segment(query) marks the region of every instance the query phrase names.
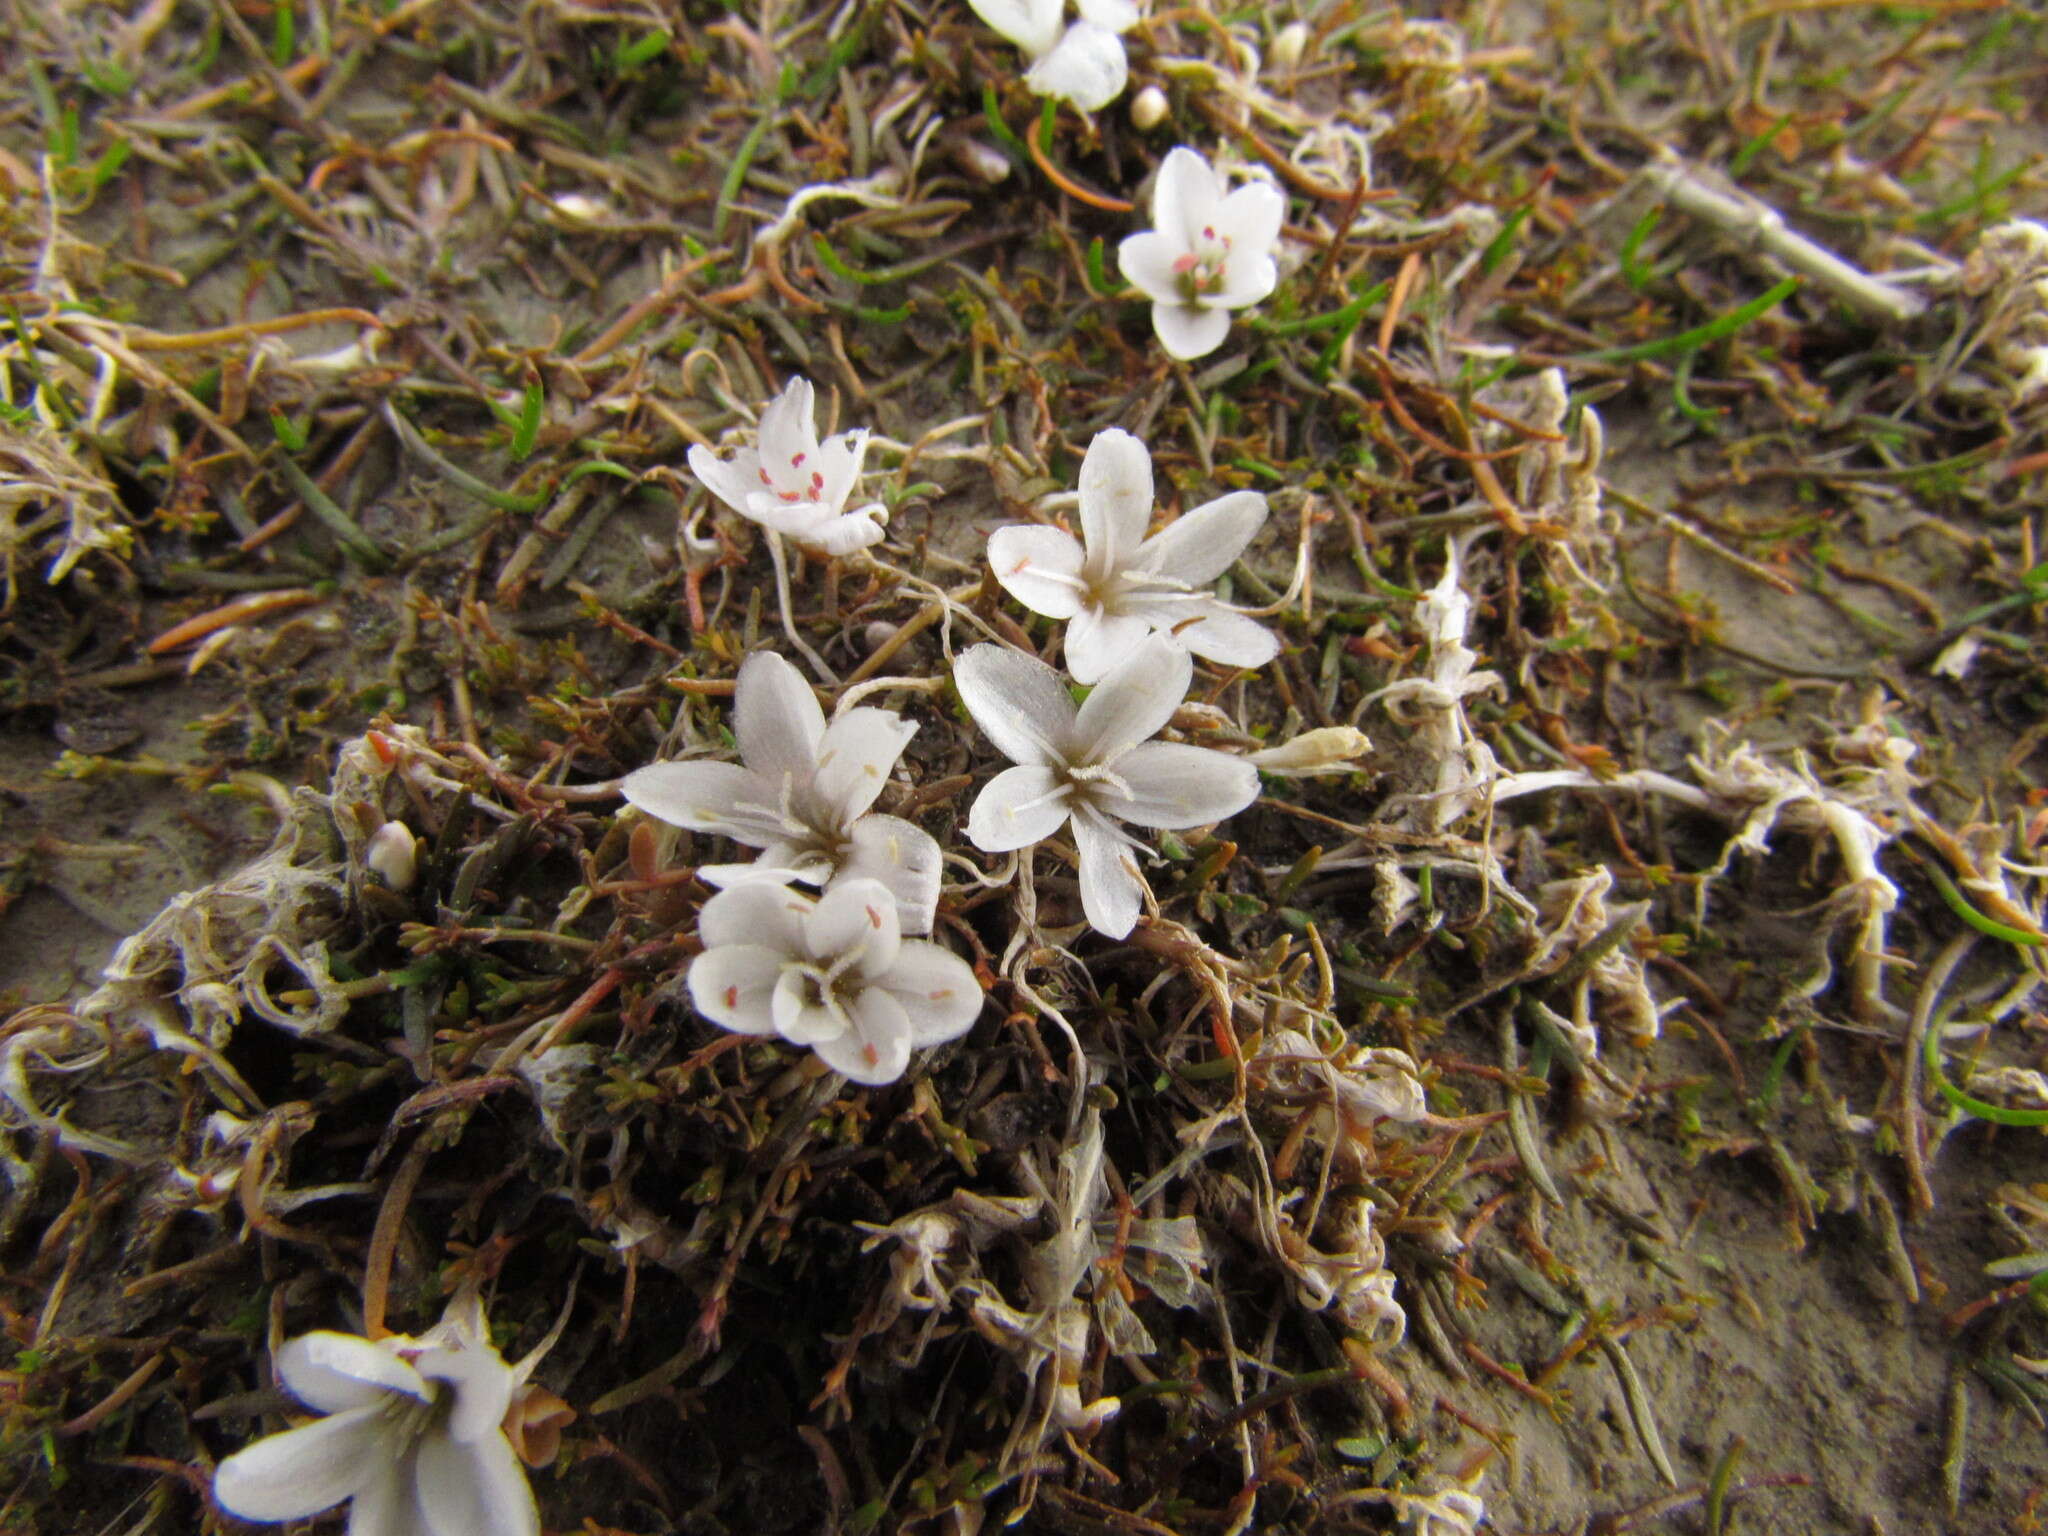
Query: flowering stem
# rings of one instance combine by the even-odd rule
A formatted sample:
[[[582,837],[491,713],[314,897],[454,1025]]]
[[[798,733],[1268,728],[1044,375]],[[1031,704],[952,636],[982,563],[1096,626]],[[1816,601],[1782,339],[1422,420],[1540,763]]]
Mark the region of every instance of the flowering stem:
[[[787,563],[780,534],[768,529],[767,534],[784,632],[793,647],[810,665],[821,681],[830,686],[837,686],[839,682],[837,675],[798,633],[794,625]]]
[[[404,1215],[424,1167],[429,1145],[427,1137],[416,1139],[397,1170],[378,1213],[366,1260],[363,1284],[363,1336],[375,1340],[390,1332],[384,1325],[392,1265]]]
[[[1134,207],[1132,203],[1089,190],[1076,183],[1053,163],[1050,157],[1050,139],[1057,108],[1056,100],[1048,98],[1042,113],[1038,132],[1027,141],[1027,147],[1032,159],[1046,176],[1064,193],[1089,206],[1115,213],[1130,213]]]

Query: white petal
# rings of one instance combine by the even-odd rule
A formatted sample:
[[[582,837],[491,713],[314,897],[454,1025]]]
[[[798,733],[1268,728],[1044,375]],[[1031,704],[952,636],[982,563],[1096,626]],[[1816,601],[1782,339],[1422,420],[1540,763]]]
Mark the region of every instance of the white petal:
[[[1071,24],[1056,46],[1026,73],[1026,86],[1041,96],[1067,100],[1082,111],[1098,111],[1116,99],[1124,90],[1128,76],[1128,61],[1121,38],[1114,32],[1084,20]]]
[[[853,1081],[869,1085],[882,1085],[899,1080],[907,1066],[911,1049],[912,1031],[904,1004],[882,987],[870,987],[856,994],[851,1003],[851,1028],[835,1039],[818,1041],[814,1048],[821,1059]]]
[[[752,944],[731,944],[707,949],[691,963],[686,980],[693,1004],[710,1021],[737,1034],[766,1035],[778,1032],[773,1013],[773,995],[789,957],[778,949]]]
[[[1111,613],[1096,605],[1082,608],[1068,625],[1063,653],[1067,668],[1077,683],[1090,686],[1096,683],[1150,634],[1153,625],[1143,611]]]
[[[862,878],[833,883],[804,922],[804,939],[811,960],[828,967],[849,954],[859,953],[858,971],[870,975],[883,973],[895,962],[901,935],[893,895],[879,882]]]
[[[1220,286],[1205,296],[1206,304],[1222,310],[1239,309],[1259,303],[1271,294],[1278,282],[1278,264],[1272,255],[1254,256],[1233,252]]]
[[[407,1394],[423,1402],[430,1400],[430,1393],[418,1372],[395,1354],[360,1336],[320,1330],[292,1339],[279,1348],[275,1358],[276,1373],[283,1387],[304,1404],[327,1414],[379,1404],[387,1391]]]
[[[1173,235],[1164,231],[1152,230],[1126,237],[1118,246],[1118,264],[1124,278],[1154,300],[1177,305],[1183,298],[1181,275],[1175,268],[1175,262],[1189,251],[1176,243]]]
[[[765,794],[760,778],[736,764],[705,761],[657,763],[628,773],[619,786],[624,799],[653,817],[676,826],[723,835],[750,846],[763,846],[783,835],[778,820],[736,808],[751,805]]]
[[[1096,435],[1085,455],[1078,482],[1080,513],[1089,571],[1108,572],[1122,568],[1124,557],[1142,541],[1153,510],[1153,479],[1150,455],[1143,442],[1122,429],[1111,428]]]
[[[801,1046],[814,1047],[825,1041],[837,1039],[847,1033],[851,1024],[835,1003],[823,1005],[813,1000],[817,988],[812,978],[793,968],[785,968],[775,984],[771,1005],[775,1033],[785,1040]]]
[[[1107,815],[1148,828],[1185,829],[1225,820],[1255,801],[1259,792],[1258,773],[1249,763],[1224,753],[1187,744],[1152,741],[1136,746],[1118,760],[1116,772],[1129,788],[1129,796],[1100,796],[1096,802]]]
[[[830,506],[843,508],[858,480],[870,437],[867,428],[838,434],[825,440],[819,447],[818,466],[824,481],[817,499]]]
[[[1219,231],[1230,238],[1231,244],[1225,262],[1221,301],[1232,308],[1255,302],[1269,295],[1278,277],[1271,254],[1278,242],[1286,211],[1286,198],[1269,183],[1254,181],[1234,189],[1222,201],[1217,213]]]
[[[337,1413],[289,1431],[267,1436],[222,1461],[215,1471],[215,1500],[228,1511],[251,1521],[281,1521],[304,1518],[350,1498],[380,1463],[394,1462],[397,1452],[386,1432],[387,1421],[381,1404]]]
[[[913,1045],[922,1048],[948,1041],[966,1032],[980,1015],[984,993],[969,963],[934,942],[906,940],[889,974],[876,978],[876,985],[886,989],[902,1003],[909,1020]]]
[[[706,901],[699,915],[698,934],[706,949],[736,944],[762,945],[794,957],[802,954],[802,920],[814,904],[808,897],[765,879],[738,882]]]
[[[1222,665],[1234,667],[1260,667],[1272,660],[1279,653],[1280,643],[1277,635],[1251,618],[1218,604],[1210,604],[1203,609],[1201,618],[1176,630],[1175,639],[1194,654]]]
[[[1013,767],[998,774],[981,792],[971,809],[966,829],[968,839],[984,852],[1003,852],[1031,846],[1056,832],[1069,815],[1071,796],[1063,791],[1063,778],[1053,769],[1034,765]]]
[[[409,1453],[397,1460],[377,1459],[366,1466],[366,1479],[351,1498],[346,1536],[429,1536],[417,1505],[414,1487],[414,1457]]]
[[[918,727],[895,712],[876,708],[854,708],[835,717],[825,732],[819,748],[816,775],[812,782],[810,800],[835,830],[844,831],[871,806],[888,781],[890,772]]]
[[[538,1512],[526,1476],[504,1434],[498,1431],[471,1445],[443,1435],[428,1435],[419,1447],[416,1465],[417,1502],[429,1536],[539,1536]]]
[[[1076,761],[1097,764],[1111,764],[1135,745],[1159,733],[1185,699],[1192,679],[1192,662],[1187,652],[1162,635],[1150,634],[1109,671],[1081,707],[1076,725]]]
[[[446,1432],[459,1442],[472,1445],[499,1431],[516,1385],[514,1373],[486,1339],[480,1338],[465,1348],[428,1350],[419,1356],[417,1364],[422,1376],[451,1383],[456,1396],[446,1426]]]
[[[1113,32],[1122,33],[1136,26],[1142,18],[1139,8],[1132,0],[1077,0],[1077,9],[1082,19]]]
[[[747,517],[761,526],[799,543],[807,543],[820,536],[838,514],[838,509],[804,496],[783,497],[756,486],[741,509]]]
[[[900,931],[909,934],[929,933],[933,923],[942,877],[942,853],[936,841],[922,829],[898,817],[876,814],[863,817],[853,827],[835,879],[874,879],[886,886],[895,898]]]
[[[1047,766],[1061,763],[1076,709],[1055,671],[1030,654],[994,643],[983,643],[970,648],[956,662],[952,676],[961,699],[984,735],[1012,762]]]
[[[1074,819],[1073,834],[1079,858],[1079,879],[1085,915],[1092,928],[1115,940],[1127,937],[1137,922],[1144,882],[1129,848],[1095,813],[1085,812]]]
[[[837,558],[878,543],[886,536],[886,529],[875,514],[882,509],[880,502],[815,523],[807,531],[791,535],[807,549],[827,557]]]
[[[1064,0],[969,0],[970,7],[987,25],[1034,57],[1045,54],[1053,48],[1058,38]]]
[[[819,448],[815,427],[815,390],[809,380],[800,376],[792,378],[781,393],[763,409],[759,423],[759,450],[765,469],[780,482],[794,473],[808,481],[809,461]],[[796,463],[800,455],[804,462]]]
[[[1169,236],[1181,251],[1194,251],[1214,242],[1204,232],[1215,228],[1222,196],[1219,180],[1207,160],[1193,149],[1180,145],[1167,154],[1156,177],[1152,202],[1154,228]]]
[[[749,862],[699,865],[696,870],[697,878],[720,891],[747,883],[783,887],[798,884],[823,885],[835,872],[834,862],[819,852],[799,853],[787,843],[769,844],[755,860]]]
[[[689,449],[688,462],[691,472],[712,494],[736,512],[747,514],[749,496],[760,488],[760,462],[758,454],[753,449],[741,449],[731,461],[724,461],[703,445],[694,445]]]
[[[826,727],[823,710],[802,674],[779,654],[761,650],[746,657],[737,675],[733,728],[746,768],[775,782],[787,774],[800,783],[810,779]]]
[[[1268,513],[1266,498],[1257,492],[1241,491],[1226,494],[1184,515],[1140,546],[1135,560],[1146,570],[1197,587],[1211,585],[1235,561],[1263,525]]]
[[[1169,356],[1185,361],[1205,356],[1221,345],[1228,333],[1230,320],[1228,310],[1200,308],[1181,303],[1154,302],[1152,316],[1156,335]]]
[[[1082,602],[1078,580],[1085,556],[1081,543],[1060,529],[1033,525],[1011,525],[997,529],[989,538],[988,553],[991,569],[1004,589],[1031,611],[1057,619],[1070,619]]]

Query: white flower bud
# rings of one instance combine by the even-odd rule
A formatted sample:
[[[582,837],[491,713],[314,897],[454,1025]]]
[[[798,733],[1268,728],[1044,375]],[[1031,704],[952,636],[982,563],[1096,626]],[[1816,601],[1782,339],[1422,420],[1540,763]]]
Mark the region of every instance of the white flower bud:
[[[1249,761],[1264,772],[1285,776],[1296,776],[1349,771],[1352,760],[1371,752],[1371,743],[1364,733],[1350,726],[1312,729],[1280,745],[1250,754]]]
[[[417,840],[411,830],[396,820],[383,823],[369,839],[364,858],[367,869],[392,891],[405,891],[413,885],[417,871]]]
[[[603,223],[615,217],[614,210],[603,199],[582,193],[565,193],[548,200],[546,206],[563,222],[574,225],[591,225]]]
[[[1272,62],[1282,69],[1291,71],[1301,62],[1309,39],[1309,29],[1306,23],[1296,20],[1283,28],[1273,39],[1269,49]]]
[[[1169,103],[1166,95],[1157,85],[1147,85],[1133,98],[1129,110],[1131,124],[1141,131],[1148,131],[1160,125],[1169,114]]]
[[[951,151],[956,164],[975,180],[987,185],[995,185],[1009,177],[1012,168],[1009,159],[994,147],[978,139],[962,137],[953,141]]]

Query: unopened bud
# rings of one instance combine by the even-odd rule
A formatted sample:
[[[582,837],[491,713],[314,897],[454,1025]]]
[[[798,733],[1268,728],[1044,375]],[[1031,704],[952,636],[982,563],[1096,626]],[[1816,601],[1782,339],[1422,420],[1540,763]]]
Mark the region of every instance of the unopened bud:
[[[1371,751],[1371,743],[1364,733],[1351,726],[1316,728],[1297,736],[1282,745],[1250,754],[1248,760],[1263,772],[1284,776],[1295,776],[1348,771],[1351,761]]]
[[[1169,114],[1169,102],[1165,93],[1157,85],[1147,85],[1133,97],[1129,111],[1130,122],[1141,131],[1148,131],[1160,125]]]
[[[1310,34],[1307,23],[1297,20],[1282,28],[1269,45],[1270,58],[1276,66],[1291,71],[1299,64],[1305,52]]]
[[[386,887],[394,891],[405,891],[413,885],[417,871],[417,839],[408,827],[397,821],[386,821],[370,836],[364,856],[365,865]]]
[[[547,205],[562,221],[573,224],[586,225],[602,223],[614,217],[613,209],[602,199],[585,194],[572,192],[559,195],[548,200]]]
[[[1011,171],[1011,163],[1005,155],[992,146],[977,139],[964,137],[954,140],[951,146],[953,157],[961,169],[976,180],[987,185],[995,185],[1008,177]]]

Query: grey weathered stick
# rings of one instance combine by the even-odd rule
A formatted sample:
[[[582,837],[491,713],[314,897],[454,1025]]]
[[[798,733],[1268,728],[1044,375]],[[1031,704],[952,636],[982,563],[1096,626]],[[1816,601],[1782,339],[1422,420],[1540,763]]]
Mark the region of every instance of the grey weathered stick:
[[[1822,286],[1864,314],[1896,323],[1912,320],[1926,310],[1926,301],[1919,295],[1864,272],[1827,249],[1790,229],[1780,214],[1756,198],[1733,187],[1717,188],[1705,184],[1699,173],[1673,157],[1644,166],[1641,179],[1676,208],[1737,238]]]

